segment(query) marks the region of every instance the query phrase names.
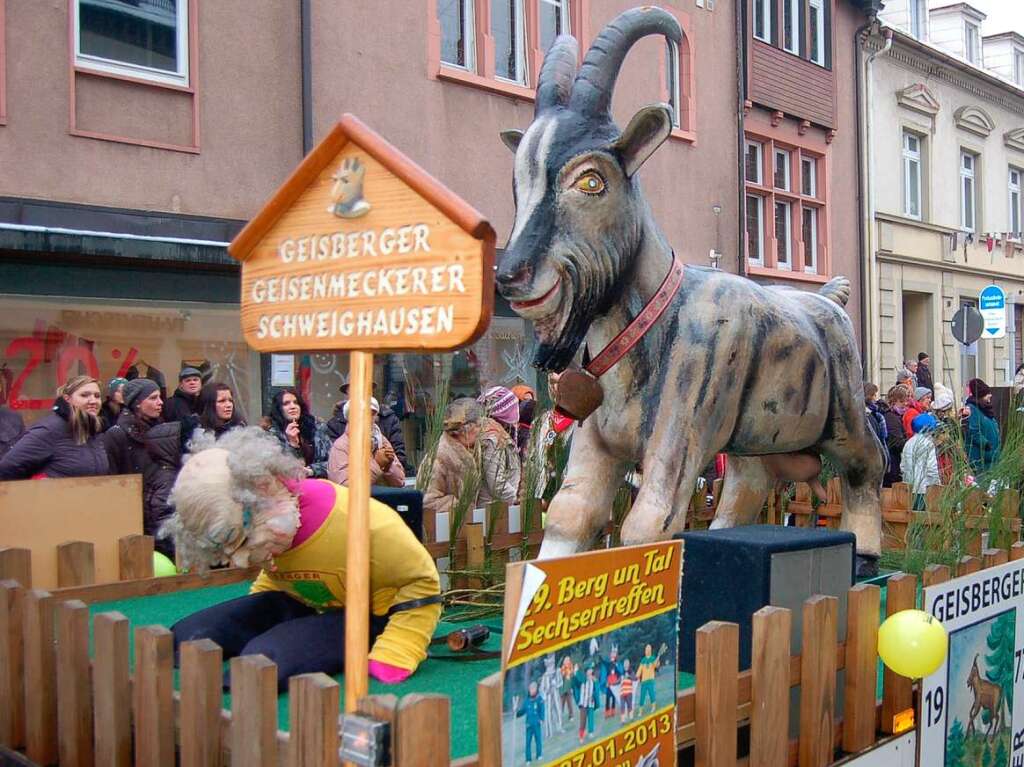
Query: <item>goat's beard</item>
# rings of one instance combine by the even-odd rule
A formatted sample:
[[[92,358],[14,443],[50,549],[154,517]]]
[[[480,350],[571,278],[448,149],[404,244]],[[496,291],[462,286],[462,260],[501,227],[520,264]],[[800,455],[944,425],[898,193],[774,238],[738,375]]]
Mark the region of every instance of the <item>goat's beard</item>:
[[[538,342],[533,361],[534,367],[547,372],[561,372],[570,365],[595,318],[607,312],[621,292],[622,261],[619,248],[613,243],[603,242],[596,248],[586,243],[572,242],[572,248],[558,252],[556,268],[563,282],[563,297],[553,318],[557,323],[557,315],[564,317],[559,328],[553,328],[549,331],[543,327],[547,319],[536,322]]]

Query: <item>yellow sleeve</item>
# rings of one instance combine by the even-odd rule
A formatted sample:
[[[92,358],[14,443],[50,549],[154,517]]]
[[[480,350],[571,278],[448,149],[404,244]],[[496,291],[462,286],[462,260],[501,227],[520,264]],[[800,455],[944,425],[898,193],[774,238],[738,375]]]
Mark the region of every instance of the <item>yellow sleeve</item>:
[[[381,503],[371,500],[371,586],[374,591],[389,589],[395,592],[391,605],[440,594],[439,576],[434,562],[425,548],[395,511]],[[391,616],[384,631],[373,644],[369,658],[387,664],[414,671],[426,657],[429,644],[441,615],[441,605],[436,604],[399,612]]]
[[[279,587],[268,577],[265,571],[261,570],[256,580],[252,583],[249,594],[253,594],[270,591],[280,591]]]

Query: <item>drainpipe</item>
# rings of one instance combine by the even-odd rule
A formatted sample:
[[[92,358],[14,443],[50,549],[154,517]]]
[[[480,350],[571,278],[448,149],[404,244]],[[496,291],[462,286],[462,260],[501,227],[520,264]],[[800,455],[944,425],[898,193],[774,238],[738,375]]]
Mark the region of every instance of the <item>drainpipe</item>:
[[[737,2],[735,20],[737,119],[738,197],[737,274],[742,277],[746,277],[746,260],[745,249],[746,245],[745,178],[745,85],[746,81],[745,48],[746,43],[744,17],[746,3]]]
[[[877,293],[878,273],[875,255],[877,248],[877,228],[875,224],[875,186],[872,175],[874,166],[873,156],[872,65],[874,60],[891,49],[893,38],[892,30],[885,27],[882,31],[885,42],[881,49],[869,54],[864,61],[863,71],[857,66],[858,83],[859,139],[858,143],[861,160],[861,208],[863,219],[861,230],[861,243],[864,256],[861,260],[862,310],[862,360],[867,381],[877,379],[881,376],[879,318],[871,315],[869,310]],[[857,30],[855,44],[858,60],[862,51],[860,36],[871,29],[877,21],[873,14],[869,23]]]
[[[302,130],[302,146],[303,156],[309,153],[313,145],[312,94],[311,84],[312,74],[311,51],[311,0],[300,0],[300,38],[301,60],[301,108]]]

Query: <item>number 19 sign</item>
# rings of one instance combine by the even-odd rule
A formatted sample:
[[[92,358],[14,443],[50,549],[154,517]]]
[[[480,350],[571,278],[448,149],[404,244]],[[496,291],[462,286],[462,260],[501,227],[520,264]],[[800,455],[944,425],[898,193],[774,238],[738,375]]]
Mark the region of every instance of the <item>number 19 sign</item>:
[[[1024,764],[1024,559],[925,588],[925,609],[941,621],[949,633],[949,649],[945,664],[921,683],[920,765],[951,767],[969,764],[1020,767]]]

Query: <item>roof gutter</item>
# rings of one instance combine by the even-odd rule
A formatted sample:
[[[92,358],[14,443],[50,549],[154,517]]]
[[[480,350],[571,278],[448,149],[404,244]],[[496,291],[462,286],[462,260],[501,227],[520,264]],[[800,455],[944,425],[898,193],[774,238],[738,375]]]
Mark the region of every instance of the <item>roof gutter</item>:
[[[301,109],[303,157],[313,148],[312,88],[311,27],[311,0],[300,0],[300,39],[301,61]]]

